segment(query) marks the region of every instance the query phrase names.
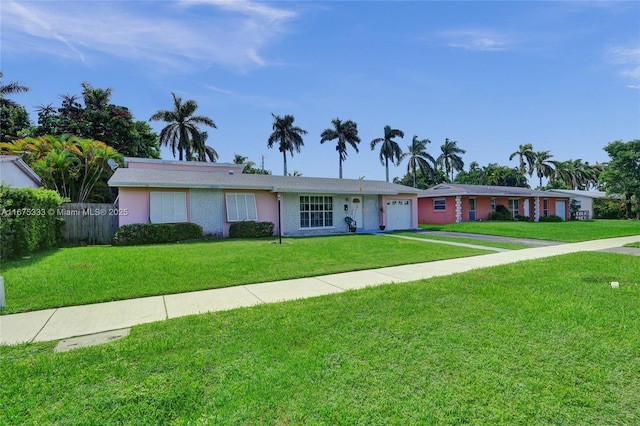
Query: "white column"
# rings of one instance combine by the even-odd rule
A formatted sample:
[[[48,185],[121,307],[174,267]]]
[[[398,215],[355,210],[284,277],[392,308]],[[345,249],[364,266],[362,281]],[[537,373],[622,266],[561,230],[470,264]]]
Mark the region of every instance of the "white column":
[[[539,222],[540,216],[540,199],[537,195],[534,199],[535,204],[534,207],[534,222]]]
[[[459,196],[456,196],[456,204],[455,202],[456,208],[456,223],[461,223],[462,221],[462,199],[461,195],[457,195]]]

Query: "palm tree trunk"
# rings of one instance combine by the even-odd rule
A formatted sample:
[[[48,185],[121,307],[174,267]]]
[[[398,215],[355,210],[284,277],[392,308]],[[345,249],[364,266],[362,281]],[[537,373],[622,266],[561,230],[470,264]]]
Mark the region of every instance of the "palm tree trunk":
[[[286,151],[283,151],[284,165],[284,176],[287,176],[287,166]]]
[[[343,178],[342,169],[342,159],[340,153],[339,156],[339,178],[341,179]]]
[[[388,161],[388,157],[385,157],[386,176],[386,182],[389,182],[389,176]]]

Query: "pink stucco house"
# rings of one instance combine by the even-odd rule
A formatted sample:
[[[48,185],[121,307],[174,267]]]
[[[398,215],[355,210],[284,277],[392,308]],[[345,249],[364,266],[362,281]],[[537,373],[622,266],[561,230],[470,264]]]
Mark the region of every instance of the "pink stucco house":
[[[347,232],[346,216],[356,221],[358,231],[374,231],[385,225],[387,230],[416,229],[418,224],[418,190],[401,185],[380,181],[242,174],[242,165],[226,163],[208,163],[130,158],[125,158],[124,167],[116,169],[108,184],[119,189],[118,201],[119,209],[127,214],[119,216],[119,224],[192,222],[201,225],[205,233],[227,237],[232,223],[247,220],[274,222],[276,234],[281,227],[282,235],[312,235]],[[278,223],[278,206],[280,202],[280,223]]]
[[[527,188],[511,187],[455,184],[444,183],[435,186],[421,192],[418,199],[419,223],[432,224],[445,224],[481,220],[487,220],[490,213],[499,205],[504,205],[516,215],[528,216],[532,221],[539,221],[540,217],[556,215],[565,220],[569,217],[569,197],[565,194],[543,191],[532,190]]]

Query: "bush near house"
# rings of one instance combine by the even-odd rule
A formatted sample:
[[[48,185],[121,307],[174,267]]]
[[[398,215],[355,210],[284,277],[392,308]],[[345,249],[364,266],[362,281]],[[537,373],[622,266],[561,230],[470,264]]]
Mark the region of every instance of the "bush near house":
[[[0,222],[0,259],[10,259],[26,255],[34,251],[54,247],[62,240],[62,227],[64,223],[63,219],[56,214],[64,200],[59,194],[51,190],[31,188],[12,188],[5,186],[0,186],[0,212],[2,216]]]
[[[204,236],[202,226],[191,223],[159,224],[139,223],[135,224],[125,225],[119,228],[114,238],[115,244],[120,246],[131,245],[159,244],[190,240],[200,239]]]
[[[556,215],[549,215],[551,216],[541,217],[539,218],[539,222],[563,222],[562,218]]]
[[[625,212],[624,201],[617,199],[597,199],[593,201],[594,219],[623,219]]]
[[[261,238],[273,236],[274,228],[274,223],[270,222],[243,221],[234,223],[230,227],[229,234],[229,238]]]
[[[510,221],[514,220],[513,213],[505,206],[501,204],[500,204],[496,206],[496,210],[495,211],[490,213],[488,217],[488,220],[502,220],[502,221],[506,220]]]

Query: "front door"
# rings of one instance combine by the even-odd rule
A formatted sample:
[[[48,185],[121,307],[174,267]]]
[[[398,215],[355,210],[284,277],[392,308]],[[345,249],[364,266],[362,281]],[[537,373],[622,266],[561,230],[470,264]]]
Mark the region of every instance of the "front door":
[[[363,222],[363,197],[351,197],[351,210],[350,214],[352,218],[356,221],[357,228],[363,228],[364,223]]]
[[[474,198],[469,198],[469,221],[476,221],[476,199]]]
[[[563,221],[566,220],[565,207],[565,201],[557,200],[555,204],[556,206],[556,215],[560,217]]]

